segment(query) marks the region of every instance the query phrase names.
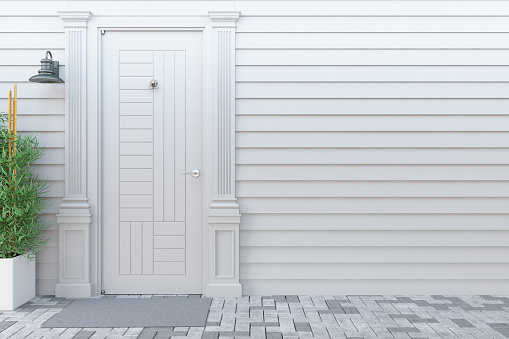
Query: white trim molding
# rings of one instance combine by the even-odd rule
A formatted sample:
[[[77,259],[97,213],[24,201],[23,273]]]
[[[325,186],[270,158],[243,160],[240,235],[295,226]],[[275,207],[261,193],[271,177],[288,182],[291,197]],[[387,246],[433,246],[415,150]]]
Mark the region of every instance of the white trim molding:
[[[214,169],[213,177],[214,187],[212,202],[209,207],[208,217],[209,229],[208,233],[209,245],[209,279],[206,289],[206,296],[239,297],[243,294],[239,279],[239,235],[240,215],[235,192],[235,38],[236,22],[240,15],[240,11],[210,11],[209,16],[213,23],[214,47]]]
[[[91,16],[89,11],[58,11],[60,18],[64,21],[65,37],[65,177],[65,197],[57,215],[57,222],[59,226],[59,282],[56,286],[55,293],[57,297],[90,297],[92,293],[92,284],[90,278],[90,228],[92,217],[86,191],[87,181],[86,165],[87,133],[86,127],[87,103],[86,97],[87,47],[87,23]]]

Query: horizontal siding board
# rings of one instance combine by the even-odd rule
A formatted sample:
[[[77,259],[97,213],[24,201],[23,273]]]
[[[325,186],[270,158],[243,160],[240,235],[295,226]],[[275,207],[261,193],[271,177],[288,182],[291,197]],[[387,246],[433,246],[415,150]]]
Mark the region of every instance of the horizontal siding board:
[[[65,94],[65,88],[63,84],[55,84],[43,86],[41,84],[37,83],[28,82],[28,79],[26,79],[27,82],[18,84],[18,99],[63,99]],[[4,99],[8,97],[8,92],[9,90],[13,91],[13,83],[0,83],[0,97]]]
[[[381,83],[325,83],[321,82],[313,83],[238,83],[236,89],[236,97],[241,99],[266,98],[329,98],[333,99],[342,98],[445,98],[509,98],[509,83]]]
[[[291,16],[304,17],[315,16],[319,19],[322,17],[336,17],[338,18],[354,16],[355,17],[388,16],[392,17],[397,16],[415,16],[419,17],[424,16],[440,17],[445,16],[449,17],[468,16],[500,16],[509,14],[509,5],[501,1],[491,1],[488,6],[485,1],[469,1],[467,6],[462,1],[450,1],[446,3],[433,1],[424,1],[420,2],[410,1],[372,1],[368,3],[364,1],[314,1],[310,2],[302,1],[294,1],[290,7],[287,1],[272,1],[268,2],[252,1],[239,1],[236,8],[241,11],[246,16],[274,16],[278,17],[283,16],[287,17]]]
[[[448,49],[461,48],[491,49],[496,48],[509,48],[509,33],[484,33],[472,32],[467,34],[457,33],[337,33],[312,33],[308,32],[298,33],[236,33],[236,49],[298,49],[302,48],[309,49],[350,48],[367,48],[371,49],[384,48],[423,48],[427,49],[442,48]]]
[[[55,285],[59,282],[58,278],[54,279],[37,279],[36,282],[36,295],[55,295]]]
[[[383,231],[387,230],[404,231],[413,231],[417,230],[430,231],[437,231],[436,236],[440,237],[440,231],[462,231],[466,230],[489,231],[496,230],[509,231],[509,214],[493,214],[453,213],[420,214],[400,213],[379,213],[367,214],[362,212],[349,214],[331,213],[327,214],[305,213],[294,214],[268,213],[242,213],[242,231],[321,231],[364,231]]]
[[[340,247],[344,246],[353,247],[434,247],[502,247],[507,248],[507,231],[408,231],[401,230],[393,231],[333,231],[329,230],[325,231],[265,231],[240,231],[240,247],[277,247],[282,248],[299,246],[304,247]]]
[[[462,1],[450,1],[446,3],[433,1],[424,1],[420,2],[412,1],[407,2],[397,1],[372,1],[368,7],[365,1],[295,1],[290,7],[287,1],[272,1],[268,2],[254,1],[239,1],[235,10],[240,10],[246,16],[309,16],[326,17],[331,16],[340,18],[354,16],[418,16],[450,16],[454,17],[471,16],[503,16],[509,14],[508,5],[503,1],[468,1],[468,7]],[[12,5],[3,11],[2,16],[56,16],[55,10],[63,8],[62,1],[33,1],[31,6],[26,6],[25,1],[12,1]],[[120,8],[123,14],[137,15],[147,12],[146,3],[130,2],[123,3],[118,1],[112,1],[88,2],[90,11],[110,16],[118,16]],[[176,16],[189,15],[190,11],[196,15],[207,15],[210,6],[198,6],[196,1],[180,1],[175,3],[171,3],[157,6],[153,13],[159,16]],[[168,10],[169,14],[161,13],[160,9]],[[150,19],[142,22],[152,23],[154,19]],[[209,2],[197,2],[200,4]],[[141,19],[145,19],[142,15]]]
[[[487,277],[480,276],[475,279],[422,279],[373,279],[367,280],[342,278],[344,279],[331,279],[323,280],[311,278],[294,280],[282,279],[244,279],[242,271],[240,271],[240,282],[243,288],[243,293],[247,295],[269,295],[278,294],[280,295],[301,294],[304,290],[307,295],[336,295],[340,290],[342,294],[355,295],[422,295],[425,290],[427,294],[476,295],[481,291],[493,291],[493,294],[505,295],[509,281],[501,279],[494,280]]]
[[[35,164],[50,165],[59,165],[64,164],[65,152],[64,148],[47,148],[42,158],[36,161]]]
[[[509,165],[407,165],[328,165],[310,164],[306,165],[280,164],[275,165],[261,164],[257,165],[236,165],[236,176],[238,181],[249,180],[271,180],[275,181],[296,180],[410,180],[446,180],[450,181],[461,180],[509,180]]]
[[[259,198],[266,197],[272,198],[299,197],[317,197],[321,198],[328,197],[376,197],[380,198],[387,197],[428,197],[456,197],[460,198],[477,197],[498,197],[509,198],[509,181],[456,181],[452,182],[442,181],[328,181],[305,181],[301,180],[280,182],[274,181],[243,181],[237,182],[237,197],[255,197]]]
[[[474,50],[434,50],[412,50],[371,48],[363,50],[359,49],[343,50],[297,49],[280,50],[258,49],[236,50],[236,65],[319,65],[438,65],[464,65],[468,66],[479,65],[509,65],[509,50],[488,50],[484,49]]]
[[[392,82],[452,82],[456,81],[467,82],[481,82],[498,81],[505,82],[509,81],[509,66],[503,66],[237,66],[236,71],[237,82],[332,82],[364,82],[369,81]]]
[[[236,160],[238,164],[326,164],[362,164],[366,165],[391,164],[431,164],[490,164],[509,165],[509,149],[503,148],[499,149],[493,148],[401,148],[339,148],[335,149],[325,148],[294,148],[291,152],[285,148],[273,148],[271,149],[244,149],[237,151]]]
[[[0,33],[26,33],[24,32],[32,33],[36,32],[41,33],[63,33],[64,29],[62,20],[57,16],[50,16],[28,17],[9,17],[3,16],[0,21]]]
[[[53,148],[58,147],[65,147],[65,131],[51,131],[47,132],[37,131],[35,135],[41,147],[49,147]],[[28,132],[20,133],[21,134],[32,134],[32,132]]]
[[[385,264],[381,263],[371,264],[357,264],[298,264],[294,265],[288,264],[241,264],[239,269],[243,271],[243,278],[249,279],[364,279],[475,279],[481,277],[484,279],[501,279],[505,280],[509,279],[509,264],[418,264],[414,263],[410,264]]]
[[[318,115],[338,114],[349,115],[508,115],[507,107],[509,103],[509,99],[351,99],[278,99],[261,98],[257,99],[236,99],[236,115],[243,115],[255,114],[260,115],[272,114],[285,115],[309,114]]]
[[[41,115],[55,115],[64,114],[65,108],[65,102],[64,98],[56,98],[52,99],[36,98],[29,99],[24,97],[23,100],[18,100],[18,113],[20,116],[24,114]],[[8,107],[8,101],[7,97],[8,93],[8,90],[12,90],[14,88],[8,88],[6,93],[0,93],[0,108]]]
[[[47,193],[44,194],[45,197],[48,197],[63,198],[65,194],[65,183],[63,180],[53,181],[48,181],[48,186]],[[40,177],[40,179],[45,180],[47,179]]]
[[[36,75],[42,66],[40,65],[26,66],[12,66],[0,65],[0,73],[2,76],[0,79],[1,82],[26,82],[32,76]],[[63,66],[62,69],[58,71],[63,75],[64,73]]]
[[[236,148],[304,147],[376,147],[380,148],[387,147],[476,147],[509,147],[509,132],[421,132],[417,133],[413,132],[299,132],[283,132],[274,131],[270,132],[237,132],[236,137]]]
[[[37,253],[36,260],[37,264],[39,264],[58,263],[58,247],[53,247],[45,246]]]
[[[65,130],[65,115],[38,115],[18,114],[17,122],[18,124],[18,131],[23,132],[29,132],[33,131],[38,132],[60,132]]]
[[[0,33],[0,41],[2,41],[2,45],[0,46],[0,50],[5,49],[41,49],[51,50],[61,48],[64,46],[65,40],[65,34],[62,32],[55,33],[33,32],[18,32]],[[45,56],[42,54],[41,59]]]
[[[408,213],[489,213],[509,213],[509,198],[503,198],[389,198],[313,198],[239,198],[240,213],[314,213],[318,214],[325,213]]]
[[[361,264],[375,263],[386,264],[474,264],[494,264],[509,264],[509,247],[416,247],[350,247],[346,246],[340,247],[304,247],[300,246],[292,247],[276,247],[242,247],[240,253],[240,264],[271,264],[275,262],[279,264],[352,264],[356,263]]]
[[[509,131],[509,116],[314,116],[310,115],[280,116],[270,116],[240,116],[236,118],[237,131],[339,131],[400,131],[407,132],[412,131],[419,132],[442,131],[482,131],[505,132]]]
[[[509,32],[509,25],[505,17],[409,17],[401,16],[369,17],[365,16],[345,17],[330,16],[322,17],[292,17],[278,16],[250,17],[241,16],[238,21],[236,31],[240,33],[251,32],[466,32]],[[259,23],[263,19],[263,25]]]
[[[48,229],[44,234],[48,234],[48,237],[58,235],[58,227],[56,219],[56,214],[44,213],[40,215],[40,220],[50,223],[50,227]]]
[[[49,197],[45,198],[47,205],[46,209],[44,209],[43,213],[48,214],[55,214],[59,212],[59,206],[62,202],[62,197]],[[53,241],[55,241],[54,246],[58,246],[58,236],[57,234],[57,239]]]
[[[32,165],[31,167],[34,171],[34,172],[38,174],[41,179],[56,180],[64,180],[65,176],[65,168],[63,163],[61,164],[40,164]]]
[[[54,278],[59,276],[58,271],[59,267],[59,263],[37,263],[36,266],[36,279],[54,279]]]
[[[1,51],[0,56],[0,65],[7,66],[31,66],[40,67],[40,60],[44,58],[46,53],[47,49],[46,47],[35,48],[31,46],[23,49],[2,50],[0,46]],[[64,40],[62,40],[62,45],[58,48],[52,48],[51,51],[54,60],[59,62],[61,66],[65,65],[65,59]],[[61,21],[60,17],[57,19]],[[62,38],[64,35],[62,33]]]
[[[58,237],[59,232],[58,228],[54,228],[46,231],[45,234],[48,240],[46,246],[53,247],[58,247],[59,240]],[[56,213],[57,212],[47,211],[46,209],[47,214],[43,214],[43,216],[48,215],[53,215],[53,217]],[[58,204],[62,203],[61,202],[61,198],[57,203]],[[56,217],[55,215],[55,219],[56,221]]]

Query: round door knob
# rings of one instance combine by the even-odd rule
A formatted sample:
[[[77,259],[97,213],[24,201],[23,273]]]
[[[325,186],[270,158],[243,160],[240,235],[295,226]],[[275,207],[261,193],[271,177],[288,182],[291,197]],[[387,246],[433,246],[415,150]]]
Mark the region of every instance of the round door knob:
[[[149,89],[156,89],[160,86],[158,86],[158,81],[154,79],[150,81],[149,85]]]

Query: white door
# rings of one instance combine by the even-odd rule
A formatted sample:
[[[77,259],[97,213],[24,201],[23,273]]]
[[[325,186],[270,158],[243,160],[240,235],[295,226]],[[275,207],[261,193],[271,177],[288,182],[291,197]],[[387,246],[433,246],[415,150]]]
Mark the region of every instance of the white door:
[[[119,32],[107,31],[102,40],[102,117],[103,169],[102,174],[103,202],[103,289],[108,293],[202,293],[202,176],[195,177],[181,173],[202,169],[202,32]]]

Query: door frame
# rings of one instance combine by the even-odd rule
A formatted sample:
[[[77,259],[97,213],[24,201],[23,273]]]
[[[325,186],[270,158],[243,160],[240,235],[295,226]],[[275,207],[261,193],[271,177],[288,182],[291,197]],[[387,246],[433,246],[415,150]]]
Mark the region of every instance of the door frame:
[[[203,164],[203,294],[210,296],[238,297],[243,294],[239,279],[239,232],[240,216],[235,194],[235,29],[240,11],[211,11],[205,16],[202,9],[193,9],[189,11],[200,11],[199,15],[171,16],[157,16],[159,12],[152,12],[153,16],[115,16],[109,7],[110,13],[101,13],[102,9],[98,6],[93,12],[101,14],[95,17],[90,11],[59,11],[60,18],[64,19],[66,36],[66,116],[73,101],[83,103],[80,116],[85,116],[86,122],[81,130],[84,136],[81,143],[86,159],[85,164],[81,164],[80,179],[85,182],[85,199],[89,205],[91,221],[83,226],[84,253],[69,253],[65,249],[65,240],[60,240],[60,262],[70,264],[73,257],[82,258],[86,272],[80,281],[67,279],[63,273],[65,267],[61,266],[59,284],[66,284],[66,297],[87,296],[80,289],[85,284],[90,286],[90,296],[102,293],[102,232],[102,139],[102,67],[102,35],[110,31],[198,31],[203,33]],[[86,85],[86,90],[78,94],[67,90],[72,83],[74,74]],[[78,48],[69,42],[76,30],[84,39]],[[134,5],[141,7],[136,12],[146,12],[144,5],[140,2]],[[227,163],[219,155],[229,154]],[[66,156],[66,167],[72,166]],[[218,177],[226,178],[227,183],[221,182]],[[221,185],[226,185],[229,189],[225,192]],[[230,104],[223,105],[226,99]]]

